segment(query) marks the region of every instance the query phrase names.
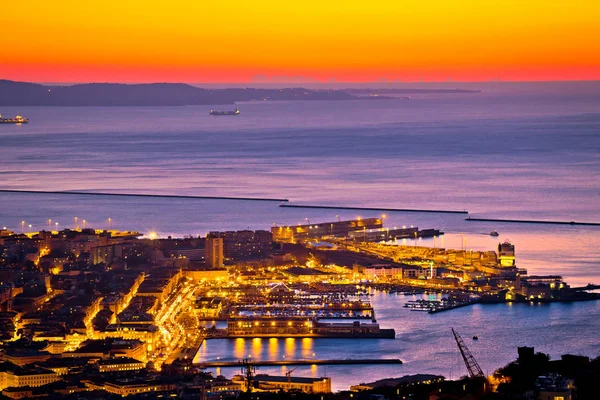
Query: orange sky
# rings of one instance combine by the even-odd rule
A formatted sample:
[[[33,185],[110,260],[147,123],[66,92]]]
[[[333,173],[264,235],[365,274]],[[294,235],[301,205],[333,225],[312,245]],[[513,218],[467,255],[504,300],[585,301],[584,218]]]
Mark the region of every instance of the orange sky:
[[[600,2],[596,0],[419,0],[370,1],[304,0],[299,1],[145,0],[30,0],[26,1],[2,0],[2,15],[12,17],[0,19],[0,79],[48,82],[112,81],[117,82],[250,82],[255,75],[278,76],[299,76],[321,81],[334,80],[349,82],[371,81],[382,79],[408,81],[486,81],[491,79],[514,80],[587,80],[600,78]]]

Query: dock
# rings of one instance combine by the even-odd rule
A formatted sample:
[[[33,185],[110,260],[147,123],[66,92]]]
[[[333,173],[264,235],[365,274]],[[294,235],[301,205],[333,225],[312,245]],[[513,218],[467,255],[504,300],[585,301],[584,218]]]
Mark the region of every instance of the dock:
[[[302,205],[282,204],[278,207],[291,208],[320,209],[342,210],[365,211],[404,212],[427,213],[435,213],[458,214],[468,214],[468,211],[464,210],[463,211],[453,210],[443,210],[421,209],[409,209],[395,208],[373,207],[360,207],[338,206],[309,205]]]
[[[596,222],[587,222],[565,221],[557,221],[535,220],[530,220],[508,219],[479,218],[468,217],[464,221],[487,222],[514,223],[540,224],[562,225],[583,226],[600,226],[600,223]]]
[[[292,366],[315,365],[364,365],[397,364],[402,364],[401,359],[332,359],[328,360],[317,359],[313,360],[277,360],[253,361],[252,364],[257,367],[264,366]],[[195,364],[203,368],[228,367],[240,367],[240,361],[211,361],[209,362],[202,362]]]

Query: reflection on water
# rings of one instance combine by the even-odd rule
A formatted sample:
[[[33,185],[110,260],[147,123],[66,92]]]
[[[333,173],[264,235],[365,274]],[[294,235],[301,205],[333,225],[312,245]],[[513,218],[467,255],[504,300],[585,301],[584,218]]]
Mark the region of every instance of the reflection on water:
[[[274,360],[278,359],[279,349],[279,340],[275,338],[270,338],[269,340],[268,338],[269,344],[269,360]]]
[[[380,323],[383,327],[396,329],[396,339],[305,339],[297,338],[243,339],[218,339],[206,341],[201,347],[195,358],[195,362],[218,360],[234,361],[249,355],[258,360],[374,358],[400,358],[405,364],[397,365],[302,366],[294,370],[294,376],[331,376],[334,390],[348,389],[351,384],[373,381],[385,377],[396,377],[409,374],[422,373],[440,374],[452,379],[467,374],[450,331],[452,326],[467,340],[467,344],[487,375],[516,358],[518,346],[531,346],[554,357],[567,353],[600,356],[600,342],[597,338],[597,333],[600,329],[600,302],[589,302],[556,304],[497,304],[472,306],[432,315],[403,308],[401,304],[419,297],[375,292],[371,298]],[[280,367],[260,367],[259,372],[283,376],[288,369]],[[237,373],[236,368],[223,368],[221,372],[227,376]],[[478,341],[468,340],[474,335],[480,336]]]

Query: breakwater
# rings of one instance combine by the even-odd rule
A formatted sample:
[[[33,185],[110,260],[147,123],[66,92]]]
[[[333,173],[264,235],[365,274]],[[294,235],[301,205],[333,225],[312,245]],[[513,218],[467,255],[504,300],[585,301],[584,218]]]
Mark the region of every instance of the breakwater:
[[[469,217],[465,219],[465,221],[484,222],[490,222],[513,223],[543,224],[566,225],[594,226],[600,226],[600,223],[594,222],[587,222],[565,221],[558,221],[536,220],[531,220],[509,219],[504,219],[482,218],[475,218]]]
[[[317,209],[347,210],[366,211],[402,212],[430,213],[462,214],[468,214],[468,211],[464,210],[463,211],[453,210],[443,210],[421,209],[412,209],[394,208],[372,207],[360,207],[338,206],[307,205],[302,205],[282,204],[278,207],[294,208]]]
[[[283,202],[289,201],[288,199],[251,197],[236,197],[214,196],[186,195],[154,194],[127,193],[95,192],[71,191],[50,191],[28,190],[4,189],[0,189],[0,193],[13,193],[36,194],[68,195],[104,196],[136,197],[157,198],[186,199],[199,199],[222,200],[233,200],[256,201]]]

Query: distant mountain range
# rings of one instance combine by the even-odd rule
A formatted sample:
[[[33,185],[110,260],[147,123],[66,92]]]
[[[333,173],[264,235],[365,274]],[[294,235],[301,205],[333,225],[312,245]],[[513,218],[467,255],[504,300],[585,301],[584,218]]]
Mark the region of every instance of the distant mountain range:
[[[423,89],[401,88],[389,88],[375,89],[365,88],[367,89],[359,88],[352,89],[342,89],[345,93],[358,95],[379,94],[379,93],[392,95],[395,94],[428,94],[435,93],[439,94],[466,93],[480,93],[480,90],[452,89]]]
[[[373,92],[386,94],[386,89],[375,90],[365,89],[330,90],[313,90],[301,88],[270,89],[254,88],[206,89],[185,84],[171,83],[133,84],[96,83],[63,86],[49,86],[31,83],[0,80],[0,106],[169,106],[230,104],[246,101],[292,101],[331,100],[335,101],[365,99],[364,95]],[[457,92],[456,90],[389,89],[389,94],[400,93],[424,93]],[[393,99],[393,97],[378,96],[371,99]]]

